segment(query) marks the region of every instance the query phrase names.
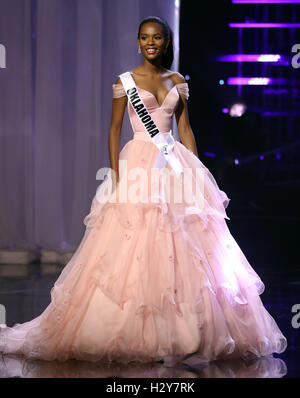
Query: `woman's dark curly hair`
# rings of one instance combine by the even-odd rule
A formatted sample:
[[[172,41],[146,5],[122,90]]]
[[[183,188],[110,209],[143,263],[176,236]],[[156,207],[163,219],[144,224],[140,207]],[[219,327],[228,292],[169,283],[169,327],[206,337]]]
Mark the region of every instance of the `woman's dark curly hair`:
[[[142,21],[139,26],[138,33],[138,37],[139,39],[141,27],[146,23],[151,22],[157,23],[161,25],[163,29],[164,37],[166,41],[170,38],[170,41],[166,53],[163,53],[162,58],[162,66],[168,70],[171,66],[173,62],[174,57],[173,42],[173,33],[168,24],[163,18],[152,16],[151,16],[142,20]]]

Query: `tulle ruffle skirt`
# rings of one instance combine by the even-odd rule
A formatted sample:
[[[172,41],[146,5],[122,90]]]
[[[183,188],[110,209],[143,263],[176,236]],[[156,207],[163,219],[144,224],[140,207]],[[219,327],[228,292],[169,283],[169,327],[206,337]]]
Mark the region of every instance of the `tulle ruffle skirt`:
[[[119,183],[113,192],[109,191],[110,180],[106,178],[99,186],[93,199],[90,211],[84,219],[85,233],[74,255],[62,271],[51,290],[51,302],[42,314],[31,321],[2,329],[0,333],[0,352],[11,354],[22,354],[29,358],[64,361],[72,358],[91,361],[146,362],[159,361],[179,361],[196,355],[199,360],[210,361],[225,358],[242,358],[266,356],[275,352],[280,353],[286,349],[287,342],[273,318],[266,310],[260,298],[264,290],[264,283],[248,262],[242,251],[230,233],[226,223],[226,208],[230,200],[218,186],[213,176],[198,158],[176,140],[173,152],[187,172],[179,182],[174,176],[158,175],[153,179],[152,167],[158,154],[157,148],[150,142],[134,139],[126,144],[120,154],[121,175]]]

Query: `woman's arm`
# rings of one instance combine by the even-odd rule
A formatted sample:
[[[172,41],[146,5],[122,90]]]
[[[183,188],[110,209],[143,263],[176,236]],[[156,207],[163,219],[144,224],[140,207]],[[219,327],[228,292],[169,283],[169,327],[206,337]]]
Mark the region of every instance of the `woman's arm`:
[[[119,157],[120,141],[120,137],[122,126],[125,108],[127,103],[127,95],[117,98],[113,98],[112,103],[112,111],[111,122],[109,132],[109,151],[110,163],[111,169],[115,171],[116,175],[116,182],[119,183]],[[119,76],[115,84],[121,84],[121,80]]]
[[[186,98],[180,94],[180,100],[175,112],[176,119],[178,127],[178,131],[180,140],[185,147],[190,150],[194,153],[194,155],[198,157],[198,154],[195,140],[194,135],[191,128],[189,120],[187,104]],[[178,73],[177,73],[172,76],[173,81],[175,84],[186,83],[184,77]]]

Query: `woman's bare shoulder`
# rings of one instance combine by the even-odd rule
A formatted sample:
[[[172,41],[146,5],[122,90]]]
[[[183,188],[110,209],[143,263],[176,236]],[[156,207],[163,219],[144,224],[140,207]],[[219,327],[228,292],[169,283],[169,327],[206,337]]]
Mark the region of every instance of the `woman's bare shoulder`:
[[[118,75],[117,81],[116,79],[115,84],[122,84],[120,77]]]
[[[179,72],[169,71],[171,72],[171,76],[170,77],[172,80],[174,84],[179,84],[186,83],[186,81],[183,75],[182,76]]]

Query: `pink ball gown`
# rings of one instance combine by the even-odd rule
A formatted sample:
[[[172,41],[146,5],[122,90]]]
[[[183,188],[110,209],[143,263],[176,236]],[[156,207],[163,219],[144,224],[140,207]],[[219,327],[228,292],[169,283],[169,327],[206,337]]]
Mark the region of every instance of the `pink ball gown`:
[[[65,361],[72,358],[90,361],[146,362],[161,361],[181,361],[193,356],[205,361],[227,358],[261,357],[274,353],[281,353],[287,348],[287,341],[274,320],[265,308],[259,296],[264,290],[264,284],[250,265],[227,227],[225,210],[230,200],[218,186],[213,176],[198,158],[179,141],[175,141],[173,152],[182,165],[192,171],[192,182],[196,177],[196,169],[202,171],[203,190],[199,190],[196,201],[192,202],[187,197],[178,204],[171,193],[168,202],[159,190],[159,201],[108,201],[104,191],[95,193],[90,211],[84,219],[86,229],[82,240],[70,261],[66,264],[51,290],[51,302],[41,315],[31,321],[2,329],[0,337],[0,351],[9,354],[20,354],[36,359]],[[133,131],[133,135],[120,152],[120,161],[126,161],[127,173],[139,167],[146,172],[146,177],[140,180],[139,191],[151,199],[147,190],[150,172],[159,152],[131,105],[127,100],[127,107]],[[188,83],[175,84],[160,106],[154,95],[146,90],[138,88],[139,93],[150,114],[164,136],[171,134],[172,118],[181,96],[185,99],[189,98]],[[123,173],[115,191],[120,192],[122,182],[126,194],[133,190],[137,181]],[[119,97],[126,95],[122,84],[113,84],[113,97]],[[98,188],[108,183],[106,178]],[[196,197],[190,185],[190,195]],[[176,184],[171,178],[171,188]]]

